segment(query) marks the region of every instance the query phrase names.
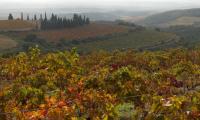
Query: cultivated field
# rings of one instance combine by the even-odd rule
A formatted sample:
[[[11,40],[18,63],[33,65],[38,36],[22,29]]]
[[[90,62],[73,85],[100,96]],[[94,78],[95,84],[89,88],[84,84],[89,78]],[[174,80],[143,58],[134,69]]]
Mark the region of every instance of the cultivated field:
[[[3,49],[7,49],[15,47],[17,44],[17,42],[16,42],[10,38],[6,36],[2,35],[0,35],[0,50]]]
[[[184,26],[188,26],[196,24],[194,23],[199,23],[200,21],[200,17],[190,17],[185,16],[181,17],[175,20],[162,24],[160,25],[164,27],[175,26],[182,26],[180,25]]]
[[[98,24],[92,23],[92,24],[85,26],[74,28],[69,28],[57,30],[48,30],[44,31],[28,32],[22,32],[15,34],[18,36],[22,38],[23,38],[29,34],[35,34],[39,37],[44,38],[46,40],[53,42],[57,42],[62,38],[67,40],[82,39],[86,38],[91,37],[101,36],[109,34],[118,33],[126,32],[129,30],[125,27],[120,26],[116,25],[100,24]]]
[[[23,31],[35,29],[36,25],[34,22],[23,21],[19,20],[0,20],[0,31]]]

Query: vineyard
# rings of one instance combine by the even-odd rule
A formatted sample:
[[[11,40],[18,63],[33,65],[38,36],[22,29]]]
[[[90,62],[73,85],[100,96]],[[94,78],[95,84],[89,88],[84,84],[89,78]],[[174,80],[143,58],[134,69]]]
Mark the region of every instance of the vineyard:
[[[17,37],[22,38],[23,38],[30,34],[34,34],[42,38],[51,42],[59,42],[60,39],[72,40],[77,39],[81,39],[93,37],[106,35],[109,34],[120,33],[127,32],[129,30],[126,28],[121,26],[113,25],[109,25],[101,24],[91,23],[91,24],[79,27],[73,28],[58,29],[54,30],[36,31],[34,32],[30,31],[24,32],[20,32],[16,34]]]
[[[43,54],[37,47],[31,49],[26,53],[22,52],[15,56],[7,58],[0,58],[0,78],[1,82],[0,103],[0,119],[5,120],[15,119],[32,120],[81,120],[107,120],[118,119],[125,120],[129,119],[134,120],[198,120],[200,116],[200,50],[173,49],[165,51],[147,52],[127,51],[99,52],[91,53],[87,55],[78,55],[75,48],[69,51]]]

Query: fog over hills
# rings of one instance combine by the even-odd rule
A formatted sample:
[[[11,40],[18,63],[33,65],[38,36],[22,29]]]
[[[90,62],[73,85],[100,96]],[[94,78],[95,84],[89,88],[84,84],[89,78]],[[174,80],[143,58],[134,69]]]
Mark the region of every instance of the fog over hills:
[[[200,3],[199,4],[199,0],[1,0],[0,3],[0,8],[14,8],[12,9],[21,8],[94,8],[111,9],[109,10],[118,9],[124,9],[138,10],[168,10],[173,9],[188,8],[199,7]]]
[[[147,17],[143,20],[139,21],[138,24],[146,25],[149,26],[166,27],[172,26],[183,25],[187,26],[196,24],[196,25],[200,23],[200,8],[194,8],[192,9],[175,10],[174,10],[161,13],[153,15]]]
[[[55,13],[60,15],[61,16],[65,16],[70,17],[72,13],[80,13],[84,14],[88,16],[93,20],[112,20],[112,21],[116,19],[127,19],[130,21],[134,21],[156,13],[177,9],[196,8],[200,7],[200,2],[197,0],[142,0],[1,0],[0,3],[0,19],[7,19],[8,14],[11,13],[16,17],[19,17],[21,12],[25,12],[23,13],[28,14],[32,17],[34,13],[39,15],[42,11],[44,14],[45,10],[49,16],[51,13]]]

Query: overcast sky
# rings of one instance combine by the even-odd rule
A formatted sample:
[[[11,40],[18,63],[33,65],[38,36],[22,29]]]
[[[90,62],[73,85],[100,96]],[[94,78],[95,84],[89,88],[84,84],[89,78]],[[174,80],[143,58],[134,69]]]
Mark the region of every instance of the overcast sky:
[[[148,10],[159,10],[161,9],[166,10],[171,9],[190,8],[195,8],[199,7],[200,9],[200,0],[0,0],[0,8],[52,8],[50,7],[59,8],[75,7],[92,8],[90,7],[97,8],[102,8],[121,9],[127,9]]]

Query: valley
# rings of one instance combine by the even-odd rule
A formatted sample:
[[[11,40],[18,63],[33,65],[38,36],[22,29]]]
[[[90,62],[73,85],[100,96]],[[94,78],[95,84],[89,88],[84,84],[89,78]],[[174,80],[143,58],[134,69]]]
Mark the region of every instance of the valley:
[[[52,13],[49,8],[44,9],[40,8],[33,10],[31,8],[24,12],[12,13],[8,9],[8,18],[5,17],[4,11],[0,12],[0,20],[2,12],[3,19],[0,22],[0,120],[96,120],[199,120],[200,116],[200,12],[200,8],[164,11],[164,8],[160,10],[165,12],[142,9],[135,9],[141,7],[137,1],[136,7],[133,6],[125,11],[118,9],[109,10],[80,8],[76,10],[71,8],[53,8],[56,13]],[[162,2],[155,2],[159,8]],[[70,12],[71,9],[76,12]]]

